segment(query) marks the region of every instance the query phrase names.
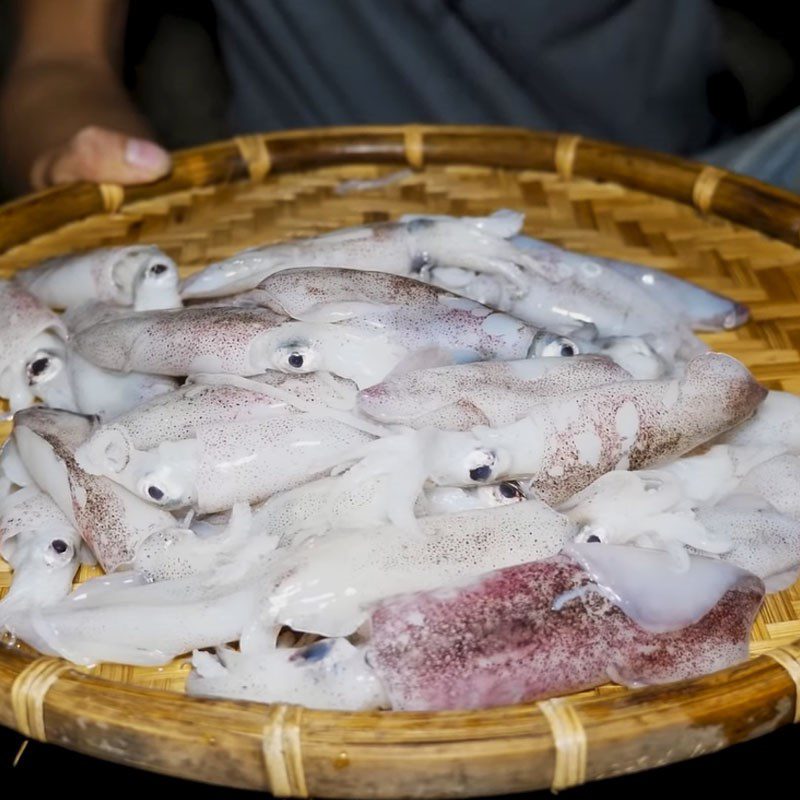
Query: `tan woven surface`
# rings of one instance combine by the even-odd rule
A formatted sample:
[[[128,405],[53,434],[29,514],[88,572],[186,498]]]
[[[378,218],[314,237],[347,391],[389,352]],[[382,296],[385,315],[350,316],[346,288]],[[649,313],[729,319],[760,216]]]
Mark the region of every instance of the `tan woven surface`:
[[[327,231],[338,227],[388,219],[409,212],[482,215],[504,206],[525,211],[527,233],[576,250],[655,266],[749,304],[755,321],[740,330],[706,336],[710,346],[740,358],[766,386],[800,393],[800,250],[716,218],[703,217],[684,205],[629,190],[617,185],[576,179],[566,181],[554,174],[473,167],[428,167],[424,173],[400,173],[398,181],[370,190],[338,192],[343,181],[368,180],[394,174],[398,168],[365,165],[317,169],[272,177],[264,184],[242,184],[196,189],[130,205],[113,214],[94,216],[40,237],[0,256],[0,274],[7,277],[20,267],[58,253],[138,241],[159,244],[188,272],[251,245]],[[753,631],[752,653],[757,654],[800,638],[800,583],[792,589],[768,598]],[[159,688],[182,689],[188,665],[180,661],[163,668],[134,668],[105,664],[96,671],[110,679]],[[0,595],[4,592],[11,574],[0,561]],[[624,692],[610,686],[598,692]],[[91,572],[84,569],[78,579],[84,580]],[[0,436],[8,434],[8,425],[0,428]]]

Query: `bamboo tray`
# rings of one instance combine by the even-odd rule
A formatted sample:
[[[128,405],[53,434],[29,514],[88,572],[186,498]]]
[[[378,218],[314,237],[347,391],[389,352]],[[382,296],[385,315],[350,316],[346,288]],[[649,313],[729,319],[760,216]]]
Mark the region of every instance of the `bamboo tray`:
[[[742,329],[706,336],[709,345],[740,358],[767,387],[800,392],[800,197],[712,168],[669,157],[568,136],[512,128],[414,127],[317,129],[246,137],[176,154],[173,175],[155,184],[137,187],[78,185],[55,189],[0,207],[0,274],[7,277],[27,264],[56,253],[138,241],[158,243],[189,272],[246,246],[419,212],[480,215],[505,206],[526,211],[526,232],[575,250],[653,265],[750,304],[754,321]],[[180,777],[238,787],[269,790],[277,796],[359,798],[464,797],[563,787],[692,758],[768,732],[800,718],[800,584],[767,599],[753,632],[750,662],[695,681],[631,691],[613,687],[533,704],[473,712],[423,713],[333,713],[292,706],[190,699],[181,693],[188,665],[182,660],[160,669],[106,665],[85,671],[12,645],[0,647],[0,722],[26,735],[106,759]],[[388,177],[393,180],[343,192],[343,183]],[[9,582],[8,568],[0,561],[0,594]]]

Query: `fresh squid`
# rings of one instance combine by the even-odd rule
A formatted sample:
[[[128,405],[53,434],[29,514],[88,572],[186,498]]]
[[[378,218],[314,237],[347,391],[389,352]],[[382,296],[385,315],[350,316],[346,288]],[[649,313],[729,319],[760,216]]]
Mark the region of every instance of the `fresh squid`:
[[[291,374],[325,371],[354,381],[361,389],[380,381],[393,370],[470,361],[575,354],[578,348],[571,340],[531,327],[505,314],[419,282],[383,273],[328,268],[291,270],[268,277],[237,306],[204,307],[115,318],[82,330],[75,335],[75,346],[87,358],[105,368],[182,375],[198,372],[225,372],[245,376],[276,370]]]
[[[194,648],[213,646],[238,639],[245,624],[255,613],[258,590],[258,581],[244,574],[239,579],[221,583],[207,582],[197,576],[148,584],[135,572],[128,571],[91,579],[58,604],[36,610],[30,614],[23,639],[42,653],[62,657],[75,663],[87,665],[110,662],[138,665],[161,665]]]
[[[185,299],[225,296],[253,288],[274,272],[295,267],[343,267],[381,271],[412,277],[423,275],[435,265],[461,267],[480,273],[503,275],[520,290],[526,288],[521,269],[536,269],[536,261],[507,241],[521,230],[525,216],[509,211],[500,211],[486,217],[466,217],[410,218],[405,221],[385,223],[343,229],[319,236],[247,250],[191,276],[184,282],[181,292]]]
[[[384,708],[406,711],[432,711],[491,707],[532,701],[594,687],[610,681],[630,686],[665,683],[716,671],[746,659],[751,626],[763,598],[764,586],[758,578],[727,564],[694,557],[685,571],[676,570],[666,553],[602,545],[573,545],[558,555],[537,562],[519,564],[427,591],[389,597],[366,609],[365,642],[354,645],[341,638],[324,639],[303,647],[237,653],[222,647],[215,656],[196,652],[187,690],[191,695],[233,697],[264,702],[299,703],[319,708],[349,710]]]
[[[701,329],[735,326],[746,319],[743,307],[672,277],[664,279],[656,291],[650,290],[650,280],[631,280],[631,273],[519,234],[524,221],[524,215],[503,209],[485,218],[407,215],[397,222],[339,230],[330,234],[247,250],[195,274],[186,280],[181,293],[187,298],[224,296],[251,288],[276,271],[297,267],[319,266],[379,270],[423,279],[484,303],[507,310],[535,325],[546,327],[592,323],[606,335],[637,335],[658,329],[675,331],[676,322],[697,322]],[[692,310],[676,316],[676,308],[686,305]],[[689,337],[683,337],[691,350],[698,345]]]
[[[308,538],[292,549],[275,551],[268,570],[267,589],[261,623],[267,628],[286,625],[298,630],[329,636],[345,636],[354,633],[367,618],[366,607],[380,598],[402,592],[428,590],[491,570],[553,555],[575,537],[576,529],[571,522],[538,500],[528,500],[494,508],[421,517],[417,536],[394,527],[336,530],[325,536]]]
[[[711,331],[730,330],[745,324],[749,317],[749,310],[742,304],[659,269],[651,268],[609,258],[592,257],[592,259],[634,282],[645,292],[666,308],[678,319],[682,320],[696,331]]]
[[[15,279],[50,308],[72,309],[94,301],[121,306],[129,306],[138,311],[174,308],[182,305],[178,291],[179,277],[175,262],[158,248],[151,245],[134,245],[100,249],[78,254],[49,259],[38,265],[21,270],[16,274]]]
[[[569,395],[541,399],[522,420],[497,428],[479,426],[467,431],[421,431],[424,470],[428,478],[439,485],[468,485],[524,477],[530,477],[534,491],[550,503],[562,502],[611,469],[639,469],[680,456],[751,416],[767,393],[738,361],[722,354],[705,354],[690,361],[681,380],[620,382]]]
[[[19,490],[2,504],[0,515],[0,554],[12,567],[14,571],[11,587],[0,603],[0,630],[5,628],[15,634],[24,626],[26,613],[33,609],[53,605],[68,595],[81,559],[82,543],[79,534],[51,499],[33,486]]]
[[[489,707],[530,701],[591,688],[610,680],[630,686],[670,682],[720,670],[747,658],[749,633],[765,592],[761,580],[726,563],[693,557],[687,571],[676,571],[667,554],[643,549],[593,544],[572,546],[562,554],[543,561],[512,566],[456,587],[388,599],[371,612],[367,660],[379,677],[393,709],[419,711]]]
[[[8,399],[12,412],[35,404],[37,398],[50,405],[76,410],[75,402],[67,370],[67,330],[60,318],[27,291],[14,283],[0,279],[0,318],[2,325],[0,332],[0,397]]]
[[[200,428],[211,425],[244,422],[304,411],[332,409],[351,410],[355,404],[355,387],[347,382],[322,374],[291,376],[276,373],[251,379],[241,379],[226,375],[198,375],[181,387],[140,404],[96,429],[78,451],[78,461],[88,470],[100,475],[107,469],[117,474],[121,462],[127,462],[135,452],[154,449],[164,442],[174,442],[192,438]]]
[[[193,425],[189,438],[165,439],[149,449],[137,449],[120,426],[112,425],[105,428],[79,452],[79,463],[89,473],[111,479],[146,501],[167,509],[191,507],[202,513],[224,511],[238,502],[257,503],[276,493],[321,476],[346,459],[351,451],[376,438],[370,427],[353,418],[340,418],[333,412],[292,413],[290,408],[271,416],[269,395],[258,395],[257,399],[263,398],[263,419],[257,414],[237,420],[210,421]],[[166,430],[166,435],[184,436],[188,431],[178,422],[174,431]]]
[[[467,430],[476,425],[503,426],[524,417],[541,398],[554,397],[632,379],[629,374],[610,359],[600,356],[574,356],[499,362],[493,361],[413,371],[402,375],[388,377],[386,381],[361,391],[358,396],[358,408],[364,414],[385,424],[400,424],[415,428],[434,427],[456,430]]]
[[[89,418],[63,411],[38,408],[21,411],[15,416],[14,441],[24,466],[41,490],[48,495],[89,546],[102,567],[108,572],[130,563],[140,543],[154,532],[175,526],[175,519],[167,512],[148,504],[107,478],[87,474],[75,462],[75,451],[91,432],[93,423]]]

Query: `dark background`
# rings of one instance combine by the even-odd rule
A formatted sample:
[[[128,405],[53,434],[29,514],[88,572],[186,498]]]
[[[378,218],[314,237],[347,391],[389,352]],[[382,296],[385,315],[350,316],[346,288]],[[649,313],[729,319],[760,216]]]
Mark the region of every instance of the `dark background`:
[[[229,133],[225,118],[227,86],[215,39],[213,10],[208,0],[168,0],[158,3],[132,2],[126,46],[125,81],[156,129],[161,141],[173,149],[226,137]],[[728,67],[708,88],[716,114],[733,128],[741,131],[767,123],[800,104],[800,46],[786,0],[719,0]],[[764,797],[784,789],[787,777],[791,781],[793,759],[800,757],[800,728],[793,727],[714,755],[643,774],[610,780],[564,793],[570,798],[639,798],[656,791],[680,797],[680,793],[711,790],[717,793],[758,790]],[[23,738],[0,727],[0,785],[9,796],[15,789],[31,792],[44,791],[58,784],[91,797],[94,793],[191,791],[193,798],[232,796],[234,791],[187,783],[101,762],[50,746],[31,742],[16,768],[11,766]],[[14,36],[12,0],[0,0],[0,79],[7,63]]]

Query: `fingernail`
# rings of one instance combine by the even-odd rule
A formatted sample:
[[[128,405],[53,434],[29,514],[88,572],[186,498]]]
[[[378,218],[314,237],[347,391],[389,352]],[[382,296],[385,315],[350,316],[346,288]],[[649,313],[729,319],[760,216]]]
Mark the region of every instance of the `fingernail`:
[[[161,172],[168,168],[170,160],[168,153],[156,144],[146,140],[131,138],[127,143],[125,154],[125,161],[131,166],[151,172]]]

